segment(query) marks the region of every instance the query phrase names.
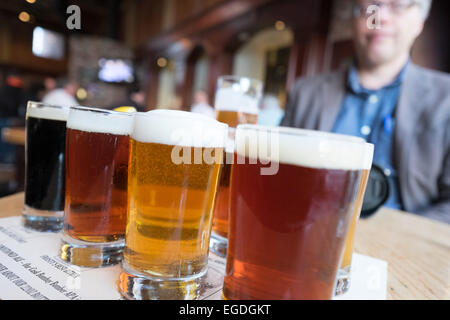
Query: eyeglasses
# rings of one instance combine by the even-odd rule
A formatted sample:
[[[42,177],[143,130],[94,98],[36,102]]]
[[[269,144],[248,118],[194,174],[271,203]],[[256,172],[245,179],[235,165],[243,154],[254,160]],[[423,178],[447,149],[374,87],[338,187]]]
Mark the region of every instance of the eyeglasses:
[[[388,2],[375,1],[371,0],[364,1],[354,1],[353,14],[355,18],[363,17],[373,13],[369,10],[371,6],[376,6],[380,8],[384,6],[388,8],[390,12],[396,15],[400,15],[410,8],[414,6],[419,4],[419,1],[415,0],[400,0]]]

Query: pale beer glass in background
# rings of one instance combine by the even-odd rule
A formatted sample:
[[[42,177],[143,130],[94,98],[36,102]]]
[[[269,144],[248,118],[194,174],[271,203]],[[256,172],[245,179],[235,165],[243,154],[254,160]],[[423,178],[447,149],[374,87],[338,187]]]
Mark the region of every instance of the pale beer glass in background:
[[[49,231],[56,232],[61,230],[63,224],[64,214],[65,174],[65,146],[66,124],[69,108],[29,101],[27,106],[26,119],[25,170],[25,198],[22,218],[24,226],[37,231]]]
[[[216,119],[221,122],[226,123],[231,128],[235,128],[240,124],[256,124],[259,110],[259,103],[262,95],[263,83],[259,80],[243,77],[227,75],[218,78],[215,99],[214,107],[216,111]]]
[[[214,106],[216,111],[216,119],[221,122],[228,124],[229,128],[226,150],[225,159],[221,173],[214,211],[213,228],[210,245],[211,251],[222,256],[226,256],[228,226],[229,204],[230,180],[230,175],[234,150],[234,136],[237,125],[242,124],[256,124],[257,122],[260,101],[263,91],[263,83],[259,80],[236,76],[223,76],[218,79]]]
[[[356,202],[354,207],[354,211],[345,244],[344,252],[340,268],[338,272],[336,288],[335,294],[338,295],[342,294],[348,291],[350,287],[351,275],[351,265],[354,248],[354,239],[357,222],[358,222],[363,204],[364,196],[372,165],[374,146],[373,144],[367,143],[365,147],[365,159],[363,171],[358,191]]]
[[[119,282],[119,288],[122,295],[129,299],[196,299],[199,293],[201,279],[207,270],[208,248],[212,224],[212,214],[227,133],[227,125],[205,116],[182,111],[166,110],[155,110],[148,113],[136,113],[131,140],[131,146],[128,191],[128,213],[126,243]]]
[[[121,261],[124,244],[127,210],[127,189],[129,146],[129,136],[133,122],[133,114],[93,108],[77,107],[71,107],[67,123],[66,158],[66,190],[65,213],[61,250],[61,258],[76,265],[91,267],[97,267],[111,265]]]
[[[331,299],[334,293],[336,277],[341,260],[348,228],[350,224],[364,166],[365,143],[363,139],[342,135],[307,130],[246,125],[240,125],[236,131],[235,159],[231,174],[230,220],[226,271],[222,296],[227,299]]]

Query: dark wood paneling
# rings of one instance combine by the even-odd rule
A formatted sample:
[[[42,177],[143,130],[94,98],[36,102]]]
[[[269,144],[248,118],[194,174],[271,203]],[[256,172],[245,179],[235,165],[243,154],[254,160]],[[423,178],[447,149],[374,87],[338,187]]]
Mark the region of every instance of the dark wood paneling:
[[[225,23],[230,22],[237,17],[243,14],[250,12],[255,8],[265,3],[270,2],[270,0],[251,0],[245,1],[229,0],[227,1],[220,2],[200,14],[190,17],[180,24],[168,31],[160,33],[157,37],[150,37],[147,43],[147,50],[151,52],[163,51],[172,44],[182,39],[194,39],[205,36],[206,31]]]
[[[238,1],[234,0],[224,1],[217,0],[210,8],[189,18],[183,18],[184,22],[167,31],[149,39],[144,50],[138,50],[139,54],[144,56],[153,61],[159,56],[164,56],[178,61],[186,72],[182,84],[177,85],[177,95],[182,96],[183,106],[189,105],[193,78],[193,67],[189,62],[183,61],[183,56],[188,57],[194,48],[200,46],[204,48],[209,59],[208,84],[207,92],[213,100],[218,76],[232,73],[233,54],[245,43],[245,38],[249,38],[260,30],[273,26],[276,20],[283,20],[287,26],[295,31],[296,41],[289,60],[287,85],[291,84],[298,75],[311,74],[322,70],[326,35],[328,27],[331,4],[331,0],[306,0],[302,1],[292,0],[258,0]],[[177,0],[177,11],[192,12],[195,1],[187,1],[181,5]],[[243,32],[247,37],[242,37]]]
[[[4,60],[0,62],[5,65],[16,68],[23,71],[35,73],[50,74],[56,75],[65,73],[67,70],[67,65],[68,47],[66,42],[66,54],[64,60],[58,60],[42,58],[35,56],[32,52],[32,46],[33,30],[35,25],[14,20],[8,17],[6,19],[9,23],[3,26],[6,33],[8,33],[8,44],[2,49],[7,51],[4,56]]]
[[[161,31],[164,1],[156,0],[137,0],[136,36],[137,40],[137,45],[143,45],[147,41],[149,37],[155,36]]]
[[[218,77],[222,75],[228,75],[232,73],[233,54],[228,51],[223,51],[218,54],[214,56],[210,57],[209,63],[208,74],[207,89],[207,93],[210,98],[211,104],[214,100],[215,96],[216,85]]]
[[[449,40],[450,20],[447,15],[450,11],[450,1],[446,0],[436,0],[432,2],[432,8],[429,16],[426,22],[422,33],[417,40],[412,51],[412,61],[420,65],[425,67],[450,73],[450,45]]]
[[[159,82],[158,80],[159,70],[156,64],[151,64],[147,66],[147,72],[146,72],[144,81],[143,88],[146,93],[146,106],[150,109],[154,109],[157,105],[158,92]]]

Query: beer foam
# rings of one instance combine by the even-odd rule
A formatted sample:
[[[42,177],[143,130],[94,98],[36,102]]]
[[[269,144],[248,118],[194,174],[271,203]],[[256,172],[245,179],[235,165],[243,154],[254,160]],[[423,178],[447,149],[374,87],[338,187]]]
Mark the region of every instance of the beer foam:
[[[370,170],[372,166],[374,149],[374,145],[370,143],[366,143],[365,148],[364,160],[364,164],[363,169],[366,170]]]
[[[368,159],[364,140],[360,138],[345,135],[309,130],[280,127],[271,127],[255,125],[239,125],[236,130],[235,151],[238,155],[259,160],[263,163],[268,163],[269,161],[320,169],[361,170],[367,165]]]
[[[119,135],[129,135],[132,129],[133,121],[133,113],[126,113],[96,108],[78,107],[71,107],[67,123],[67,128],[88,132],[105,133]]]
[[[70,108],[66,107],[49,105],[37,102],[29,101],[26,113],[26,118],[30,117],[50,120],[67,121],[68,116]]]
[[[150,111],[145,113],[137,112],[134,121],[134,126],[131,137],[135,140],[142,142],[191,147],[217,147],[224,148],[226,139],[228,126],[209,117],[199,114],[184,111],[168,110],[159,109]]]
[[[258,106],[259,102],[257,98],[244,94],[239,90],[234,89],[232,86],[228,88],[224,88],[218,89],[216,93],[215,104],[214,106],[216,110],[221,111],[231,111],[247,113],[252,114],[258,114]]]

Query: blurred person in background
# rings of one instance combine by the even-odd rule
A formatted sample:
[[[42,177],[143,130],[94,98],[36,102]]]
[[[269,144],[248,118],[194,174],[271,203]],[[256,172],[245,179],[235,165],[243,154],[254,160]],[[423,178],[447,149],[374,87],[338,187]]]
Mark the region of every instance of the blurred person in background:
[[[431,0],[384,0],[380,1],[354,0],[353,5],[353,28],[356,53],[355,61],[349,68],[328,74],[298,79],[290,91],[286,107],[286,114],[281,125],[327,131],[358,136],[375,145],[373,163],[382,167],[389,181],[390,193],[386,206],[419,214],[423,216],[450,223],[450,75],[439,72],[428,70],[415,65],[410,61],[410,52],[416,38],[420,35],[431,6]],[[372,5],[377,5],[380,11],[380,28],[369,28],[368,23],[369,13]]]
[[[78,84],[77,83],[66,78],[61,78],[56,81],[56,87],[45,95],[42,101],[47,104],[66,107],[76,106],[78,103],[75,97],[76,92],[78,88]],[[45,82],[46,87],[49,88],[47,83]]]
[[[11,72],[7,74],[4,84],[0,88],[0,134],[3,128],[17,126],[20,122],[20,110],[25,103],[22,77],[17,72]],[[0,136],[0,166],[3,164],[11,164],[15,162],[16,156],[16,147],[12,144],[4,142]],[[0,185],[0,194],[2,190]],[[2,184],[1,180],[0,184]]]
[[[279,101],[275,95],[270,94],[266,94],[263,98],[260,106],[260,110],[258,116],[258,124],[270,126],[278,126],[283,118],[284,112],[280,107]]]
[[[139,112],[144,112],[146,111],[145,100],[145,92],[141,89],[139,85],[135,84],[127,86],[127,96],[125,100],[116,105],[112,106],[111,110],[120,107],[133,107]]]
[[[199,113],[207,116],[212,118],[216,118],[215,112],[213,107],[209,105],[208,100],[208,96],[206,92],[202,90],[200,90],[194,93],[193,104],[191,108],[191,112],[195,113]]]
[[[57,82],[55,78],[51,77],[46,77],[44,80],[44,84],[45,90],[44,94],[46,94],[52,91],[57,88]]]
[[[23,80],[19,74],[14,72],[10,72],[6,77],[4,85],[0,87],[0,118],[4,119],[7,118],[13,118],[18,117],[19,113],[19,108],[24,102]]]

